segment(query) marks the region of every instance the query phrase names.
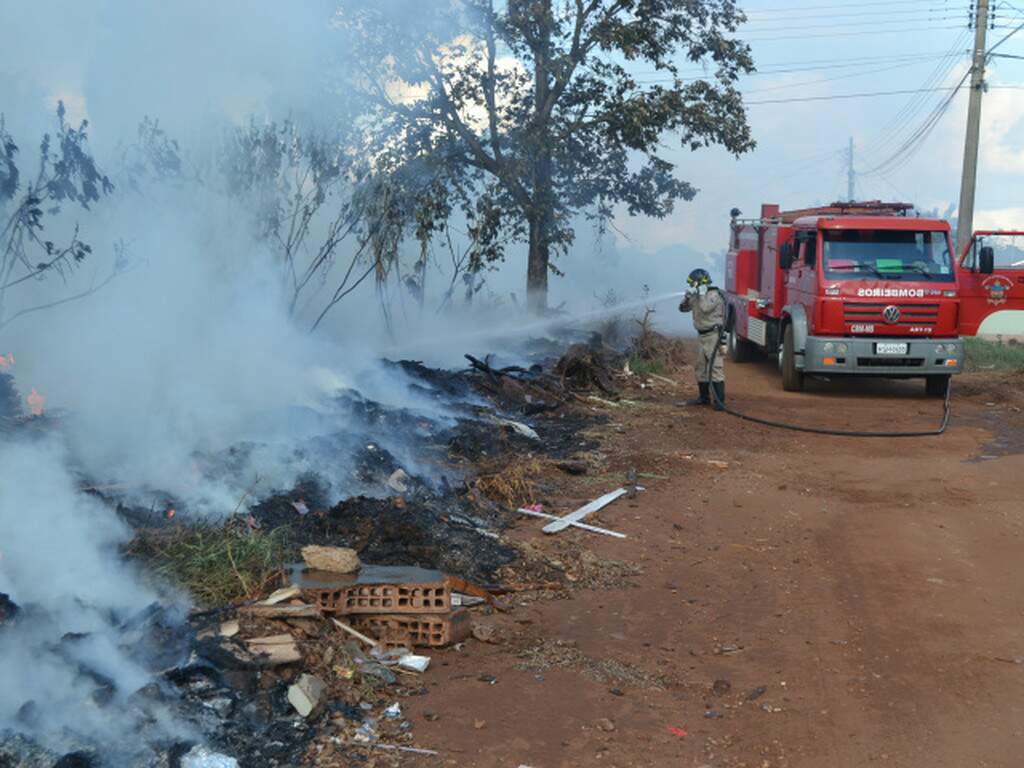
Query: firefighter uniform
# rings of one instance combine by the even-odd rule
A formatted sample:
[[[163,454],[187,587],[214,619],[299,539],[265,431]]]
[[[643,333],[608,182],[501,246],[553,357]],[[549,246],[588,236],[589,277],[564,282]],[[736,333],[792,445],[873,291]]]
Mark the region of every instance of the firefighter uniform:
[[[721,335],[726,319],[726,306],[724,296],[718,288],[710,286],[710,276],[703,270],[695,270],[688,281],[693,288],[705,287],[704,291],[692,290],[686,293],[679,307],[680,312],[692,312],[694,326],[699,335],[699,347],[695,368],[700,396],[693,404],[710,404],[710,386],[715,388],[715,408],[725,404],[725,376],[723,355],[720,350],[715,355],[715,348],[721,344]],[[709,372],[708,367],[713,355],[714,361]]]

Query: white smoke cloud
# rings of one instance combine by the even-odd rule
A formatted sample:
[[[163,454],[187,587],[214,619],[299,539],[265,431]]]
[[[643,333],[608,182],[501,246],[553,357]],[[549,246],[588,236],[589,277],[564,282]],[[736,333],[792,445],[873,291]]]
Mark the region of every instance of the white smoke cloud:
[[[118,554],[117,548],[127,540],[129,531],[106,506],[80,493],[65,467],[66,455],[55,439],[0,444],[0,591],[8,594],[21,609],[15,622],[0,629],[0,730],[27,731],[54,748],[71,748],[86,743],[133,744],[143,735],[142,717],[128,699],[151,681],[150,675],[129,653],[121,624],[150,605],[158,596],[142,584],[137,574]],[[165,715],[156,730],[163,735],[182,734]],[[92,695],[109,680],[112,698],[105,703]]]

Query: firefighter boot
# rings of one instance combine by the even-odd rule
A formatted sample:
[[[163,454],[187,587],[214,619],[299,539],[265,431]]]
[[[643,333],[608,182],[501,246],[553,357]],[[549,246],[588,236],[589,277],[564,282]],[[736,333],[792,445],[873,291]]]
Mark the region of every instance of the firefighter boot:
[[[697,398],[687,401],[686,405],[690,406],[707,405],[710,403],[710,385],[706,382],[698,382],[699,394]]]
[[[725,410],[725,382],[713,382],[712,385],[714,389],[714,409],[718,411]]]

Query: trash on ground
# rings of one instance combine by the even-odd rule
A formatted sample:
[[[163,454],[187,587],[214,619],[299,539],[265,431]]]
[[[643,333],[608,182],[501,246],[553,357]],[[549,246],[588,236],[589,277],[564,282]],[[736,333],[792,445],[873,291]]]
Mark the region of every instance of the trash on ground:
[[[181,758],[181,768],[238,768],[239,764],[235,758],[212,751],[204,747],[197,745]]]
[[[626,534],[595,526],[577,521],[573,521],[568,524],[576,528],[617,538],[623,539],[627,538]],[[519,513],[530,516],[553,521],[561,521],[563,518],[535,510],[529,507],[522,507],[517,510]]]
[[[421,673],[426,671],[430,663],[430,657],[408,653],[403,655],[399,658],[398,665],[400,668]]]
[[[302,717],[306,718],[317,709],[326,686],[325,682],[316,676],[308,674],[302,674],[296,683],[288,687],[288,701]]]
[[[553,534],[563,530],[572,524],[603,508],[629,492],[627,488],[619,488],[596,499],[543,528],[543,533]]]

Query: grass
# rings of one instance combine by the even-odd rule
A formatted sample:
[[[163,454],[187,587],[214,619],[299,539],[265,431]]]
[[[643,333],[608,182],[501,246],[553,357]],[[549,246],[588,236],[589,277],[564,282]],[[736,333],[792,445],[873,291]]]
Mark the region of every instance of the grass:
[[[966,355],[966,371],[1024,371],[1024,345],[1016,344],[1012,345],[1002,344],[973,337],[965,338]]]
[[[140,531],[129,547],[129,552],[145,562],[152,572],[188,590],[196,601],[205,606],[221,605],[258,596],[279,576],[282,566],[296,555],[286,528],[280,528],[269,532],[239,533],[220,526],[201,524],[182,528]]]
[[[665,360],[660,357],[652,359],[645,359],[638,357],[632,357],[629,361],[630,369],[636,374],[641,376],[660,375],[666,370],[667,366]]]

